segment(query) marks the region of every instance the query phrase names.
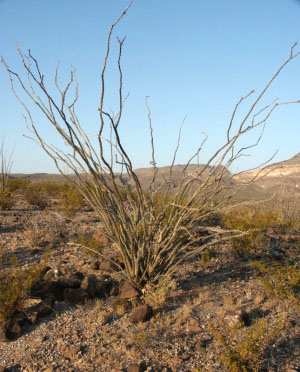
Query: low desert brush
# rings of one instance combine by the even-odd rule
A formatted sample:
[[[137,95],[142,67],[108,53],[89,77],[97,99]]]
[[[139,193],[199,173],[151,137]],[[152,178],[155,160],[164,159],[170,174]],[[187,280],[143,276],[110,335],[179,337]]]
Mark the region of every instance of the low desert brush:
[[[18,191],[23,192],[24,192],[31,183],[30,179],[16,178],[14,179],[9,179],[7,183],[7,188],[12,192]]]
[[[300,268],[295,265],[286,265],[274,264],[270,265],[264,264],[260,262],[254,262],[250,265],[258,270],[260,274],[260,279],[263,285],[266,292],[269,296],[278,297],[282,299],[287,300],[295,304],[300,314],[300,299],[299,295],[300,287]]]
[[[244,210],[242,211],[235,211],[228,214],[224,216],[223,224],[225,228],[230,229],[234,229],[242,231],[248,231],[249,233],[241,237],[234,238],[232,239],[231,248],[234,255],[239,258],[247,255],[258,249],[259,245],[263,240],[263,232],[269,228],[279,223],[280,219],[278,215],[272,212],[258,212],[254,210]]]
[[[48,205],[49,204],[47,200],[46,195],[42,192],[34,185],[36,184],[33,184],[28,186],[24,194],[24,196],[26,200],[29,204],[37,207],[42,210],[44,210]]]
[[[171,297],[175,292],[177,285],[176,287],[176,282],[175,280],[170,278],[171,277],[162,277],[158,283],[156,284],[151,283],[147,283],[143,291],[144,291],[145,302],[150,304],[151,306],[155,306],[159,307],[163,305],[169,297]]]
[[[82,235],[73,240],[75,241],[74,242],[81,245],[87,253],[92,255],[93,256],[97,256],[98,258],[98,253],[101,253],[103,245],[98,241],[100,240],[92,236],[88,235]]]
[[[0,209],[3,210],[7,210],[11,209],[14,205],[15,204],[15,200],[12,193],[7,189],[8,190],[2,191],[0,189]]]
[[[70,187],[69,189],[61,193],[60,198],[60,204],[63,210],[63,212],[66,216],[71,218],[75,216],[76,213],[83,209],[84,205],[84,198],[80,192],[76,187]]]
[[[236,337],[240,331],[236,329],[228,330],[225,332],[221,332],[212,326],[211,327],[212,332],[222,345],[224,349],[223,353],[218,357],[228,372],[256,372],[261,371],[262,363],[265,359],[266,355],[265,356],[266,349],[272,342],[279,333],[283,326],[282,322],[279,322],[273,329],[265,319],[259,319],[252,323],[251,327],[243,329],[244,334],[240,336],[242,340],[237,340]]]
[[[5,255],[2,254],[0,258],[0,322],[5,323],[10,320],[15,313],[23,308],[25,301],[28,297],[28,292],[33,282],[40,278],[45,266],[44,260],[41,264],[34,265],[28,268],[24,268],[18,267],[18,262],[15,256],[9,258]],[[4,266],[9,266],[8,268],[4,269]]]

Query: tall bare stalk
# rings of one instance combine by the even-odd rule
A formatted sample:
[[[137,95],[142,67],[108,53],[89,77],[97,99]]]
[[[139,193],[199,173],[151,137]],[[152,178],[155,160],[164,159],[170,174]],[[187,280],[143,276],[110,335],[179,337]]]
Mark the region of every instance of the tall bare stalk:
[[[13,150],[8,156],[5,150],[5,139],[3,135],[2,140],[0,147],[0,160],[1,164],[0,175],[0,192],[5,192],[7,188],[7,185],[12,166],[13,161],[12,163]]]
[[[117,61],[119,71],[118,108],[116,115],[105,111],[106,71],[111,48],[111,39],[114,29],[132,5],[132,0],[110,29],[108,35],[106,53],[101,74],[101,91],[98,110],[100,123],[96,137],[97,145],[92,145],[91,139],[82,128],[75,110],[78,99],[78,85],[75,68],[71,69],[70,80],[64,88],[60,87],[58,79],[58,64],[55,72],[54,83],[61,99],[55,99],[48,88],[38,62],[29,49],[27,56],[17,47],[25,72],[25,77],[12,70],[2,58],[3,63],[9,75],[12,91],[24,109],[26,124],[32,134],[31,138],[52,158],[59,172],[67,177],[64,171],[65,165],[74,172],[81,191],[99,216],[105,227],[105,234],[115,244],[125,268],[122,273],[127,280],[140,290],[149,281],[156,282],[163,276],[175,270],[179,264],[216,243],[245,233],[237,231],[226,231],[215,228],[204,228],[210,232],[209,236],[202,234],[202,226],[209,215],[234,207],[233,197],[244,185],[233,188],[234,176],[228,172],[228,168],[248,150],[259,143],[266,123],[275,109],[282,105],[300,102],[281,102],[277,100],[263,107],[259,107],[260,102],[272,83],[280,73],[299,53],[294,52],[296,44],[292,46],[288,57],[247,109],[238,125],[236,115],[242,103],[255,94],[253,90],[237,102],[228,125],[224,144],[213,154],[205,165],[196,167],[191,174],[192,165],[202,150],[206,137],[183,169],[180,182],[175,192],[172,187],[176,157],[180,143],[181,131],[180,131],[169,174],[162,174],[157,166],[150,109],[146,99],[150,131],[150,142],[152,149],[153,176],[148,190],[143,190],[141,183],[121,139],[119,129],[121,124],[124,105],[127,97],[123,95],[123,79],[121,63],[122,51],[125,40],[117,38],[119,53]],[[30,100],[38,107],[72,151],[66,152],[46,142],[35,125],[30,109],[16,89],[16,83]],[[262,131],[256,142],[246,147],[238,147],[238,140],[249,132],[260,127]],[[261,174],[260,171],[246,186],[260,178]],[[110,133],[107,139],[104,133]],[[73,88],[75,93],[71,94]]]

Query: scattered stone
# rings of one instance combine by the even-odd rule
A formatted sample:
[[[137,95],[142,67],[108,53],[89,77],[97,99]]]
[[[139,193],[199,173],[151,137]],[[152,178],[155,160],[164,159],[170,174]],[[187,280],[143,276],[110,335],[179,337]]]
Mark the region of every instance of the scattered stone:
[[[102,326],[103,325],[104,325],[110,322],[113,318],[113,312],[112,312],[105,314],[101,314],[101,316],[100,316],[99,320]]]
[[[105,246],[109,244],[109,241],[107,237],[105,236],[100,232],[97,232],[93,234],[92,238],[100,244],[100,245]]]
[[[63,293],[64,289],[63,285],[59,282],[53,281],[49,281],[41,280],[33,283],[30,289],[30,296],[35,297],[43,299],[50,297],[52,295],[54,296],[56,300],[61,301],[63,300]]]
[[[116,298],[117,299],[113,299],[111,304],[114,311],[115,312],[119,315],[124,315],[126,311],[130,309],[131,305],[130,304],[126,299]]]
[[[26,312],[20,311],[15,314],[14,315],[14,319],[18,322],[20,326],[24,325],[27,321],[27,317],[25,313]]]
[[[59,278],[62,274],[59,269],[54,268],[56,269],[51,269],[46,272],[43,277],[44,280],[49,281],[58,280]]]
[[[58,282],[59,284],[65,288],[70,288],[75,289],[80,288],[82,280],[79,275],[79,273],[74,273],[76,274],[65,275],[60,278]]]
[[[112,272],[120,271],[118,265],[111,261],[106,260],[108,261],[103,261],[100,265],[100,270],[111,273]]]
[[[251,323],[250,317],[248,313],[245,311],[243,310],[239,313],[238,318],[239,322],[240,322],[246,326],[249,326]]]
[[[139,364],[130,364],[127,369],[127,372],[141,372],[142,370]]]
[[[187,327],[186,330],[187,334],[194,334],[201,333],[202,331],[202,329],[198,326],[195,325],[191,325]]]
[[[85,277],[81,283],[81,288],[83,289],[89,294],[90,298],[94,298],[96,296],[97,288],[97,278],[94,276],[96,275],[89,275]]]
[[[65,301],[69,302],[73,304],[83,304],[88,302],[89,296],[87,292],[84,289],[80,288],[72,289],[74,288],[65,288],[63,296]]]
[[[139,292],[128,282],[125,281],[121,286],[120,291],[120,293],[119,297],[123,299],[130,299],[139,296]]]
[[[66,350],[66,352],[64,354],[65,357],[71,360],[73,360],[81,350],[81,345],[75,345],[77,346],[73,346]]]
[[[12,341],[14,341],[18,339],[21,335],[21,327],[18,322],[14,319],[12,319],[9,323],[9,324],[5,333],[7,340]]]
[[[143,305],[141,305],[137,307],[133,310],[130,318],[130,322],[136,324],[136,323],[148,321],[151,317],[153,313],[153,311],[152,307],[147,304]]]
[[[100,262],[98,261],[94,261],[91,265],[91,269],[94,270],[99,270],[100,266]]]

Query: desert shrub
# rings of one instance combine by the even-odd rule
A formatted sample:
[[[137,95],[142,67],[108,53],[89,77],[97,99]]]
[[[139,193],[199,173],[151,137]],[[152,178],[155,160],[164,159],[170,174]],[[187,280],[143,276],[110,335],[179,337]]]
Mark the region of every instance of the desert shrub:
[[[36,188],[35,184],[33,184],[26,188],[26,190],[24,196],[27,202],[31,205],[38,207],[39,209],[44,210],[49,204],[44,193],[43,193]]]
[[[250,265],[253,267],[261,274],[260,279],[262,283],[267,294],[270,296],[278,297],[282,299],[287,300],[296,305],[296,307],[300,313],[300,299],[299,295],[300,287],[300,268],[296,265],[264,264],[260,262],[254,262]]]
[[[99,241],[99,239],[97,239],[92,236],[86,235],[82,235],[73,240],[75,241],[74,242],[79,244],[83,246],[83,248],[87,253],[92,255],[93,256],[98,256],[98,253],[101,253],[103,245]]]
[[[47,86],[42,69],[37,60],[29,51],[26,57],[18,47],[18,50],[26,76],[13,71],[2,58],[2,62],[9,75],[13,93],[26,111],[30,115],[30,104],[37,105],[60,137],[70,150],[66,152],[55,145],[48,144],[41,134],[32,115],[30,125],[36,141],[52,159],[62,174],[64,166],[73,172],[84,196],[96,212],[104,226],[106,235],[120,254],[125,267],[123,275],[135,288],[142,289],[147,282],[157,283],[161,277],[171,274],[181,263],[201,253],[208,245],[215,245],[216,241],[229,239],[235,234],[231,230],[217,236],[212,229],[210,234],[215,238],[213,242],[207,242],[207,238],[194,234],[195,227],[202,225],[209,215],[231,208],[236,190],[231,189],[233,177],[228,170],[236,160],[242,157],[248,149],[257,145],[261,139],[259,134],[256,144],[242,147],[240,139],[256,128],[263,129],[272,112],[282,104],[293,103],[276,101],[264,107],[264,97],[270,86],[284,68],[300,54],[295,51],[296,44],[293,45],[286,59],[258,94],[253,103],[248,106],[240,104],[256,93],[254,90],[239,100],[236,104],[227,127],[224,143],[214,152],[208,155],[208,162],[191,172],[187,171],[188,166],[197,160],[206,140],[206,137],[188,157],[187,164],[182,169],[178,187],[174,191],[174,166],[181,139],[181,127],[178,136],[178,142],[173,154],[170,170],[165,173],[158,172],[150,108],[146,99],[148,114],[152,155],[151,162],[153,169],[147,195],[143,190],[141,177],[134,169],[134,165],[125,148],[120,130],[125,99],[123,93],[123,78],[121,60],[124,41],[117,38],[118,46],[119,86],[116,91],[118,106],[114,114],[106,105],[106,74],[114,29],[126,14],[134,1],[130,1],[126,8],[112,25],[107,38],[106,52],[101,75],[101,89],[97,116],[100,120],[96,136],[89,134],[79,122],[76,110],[78,95],[76,71],[72,69],[69,81],[61,88],[57,69],[55,75],[57,95]],[[71,191],[66,191],[64,198],[66,212],[71,214],[78,209],[79,198]],[[154,199],[159,192],[164,195],[158,202]],[[22,97],[23,93],[29,99],[29,103]],[[16,85],[22,89],[20,95]],[[241,107],[246,107],[245,111],[241,113]],[[125,189],[126,197],[120,192]]]
[[[228,214],[224,215],[223,220],[223,226],[228,229],[233,229],[241,231],[247,231],[249,234],[239,237],[233,238],[231,243],[231,247],[233,254],[237,257],[243,257],[247,255],[256,250],[263,239],[263,235],[262,232],[266,231],[266,229],[274,226],[279,223],[280,219],[278,215],[272,212],[258,212],[254,210],[245,210],[241,211],[235,211]]]
[[[7,210],[11,209],[14,205],[15,204],[15,200],[12,193],[8,190],[2,191],[1,189],[0,191],[0,209],[3,210]]]
[[[9,260],[7,256],[2,254],[0,258],[0,322],[6,323],[9,319],[10,320],[16,311],[22,310],[25,301],[28,296],[28,292],[32,283],[40,278],[45,266],[44,262],[40,264],[33,265],[28,268],[24,268],[18,267],[18,262],[14,255]],[[5,269],[2,267],[9,265],[9,267]]]
[[[228,372],[257,372],[261,370],[262,364],[266,357],[265,353],[266,347],[270,345],[275,338],[279,333],[283,326],[280,321],[273,329],[265,319],[258,319],[253,323],[251,327],[244,329],[244,333],[241,340],[237,340],[236,337],[238,330],[236,329],[222,333],[215,328],[211,327],[212,332],[225,349],[219,357],[220,360]]]
[[[174,294],[177,287],[176,285],[176,281],[175,280],[170,278],[171,277],[164,277],[166,278],[161,278],[159,282],[157,284],[147,283],[144,289],[143,290],[144,294],[145,302],[151,305],[152,306],[157,306],[159,307],[163,305],[169,297],[170,297]]]
[[[74,217],[76,213],[83,209],[84,205],[84,198],[80,191],[75,187],[71,187],[66,191],[62,192],[60,196],[60,204],[63,209],[63,213],[68,217]]]
[[[59,197],[61,193],[67,192],[70,188],[70,185],[65,183],[56,183],[48,181],[43,181],[45,182],[40,182],[38,185],[40,191],[45,193],[50,196]]]
[[[206,267],[211,260],[211,259],[216,257],[217,256],[216,249],[215,247],[212,247],[207,249],[201,254],[200,259],[201,265],[204,267]]]
[[[12,192],[18,191],[23,192],[24,192],[31,183],[31,180],[27,179],[20,178],[17,178],[13,179],[9,179],[7,183],[7,188]]]

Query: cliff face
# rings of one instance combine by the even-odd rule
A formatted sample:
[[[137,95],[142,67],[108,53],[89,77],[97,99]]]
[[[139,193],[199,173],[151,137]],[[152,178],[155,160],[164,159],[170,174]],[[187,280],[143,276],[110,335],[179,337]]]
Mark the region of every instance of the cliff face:
[[[246,173],[239,176],[235,179],[242,181],[246,181],[261,172],[260,174],[268,178],[271,178],[285,176],[293,176],[300,177],[300,153],[295,155],[295,156],[288,160],[272,164],[267,167],[262,172],[259,168],[251,172]]]

